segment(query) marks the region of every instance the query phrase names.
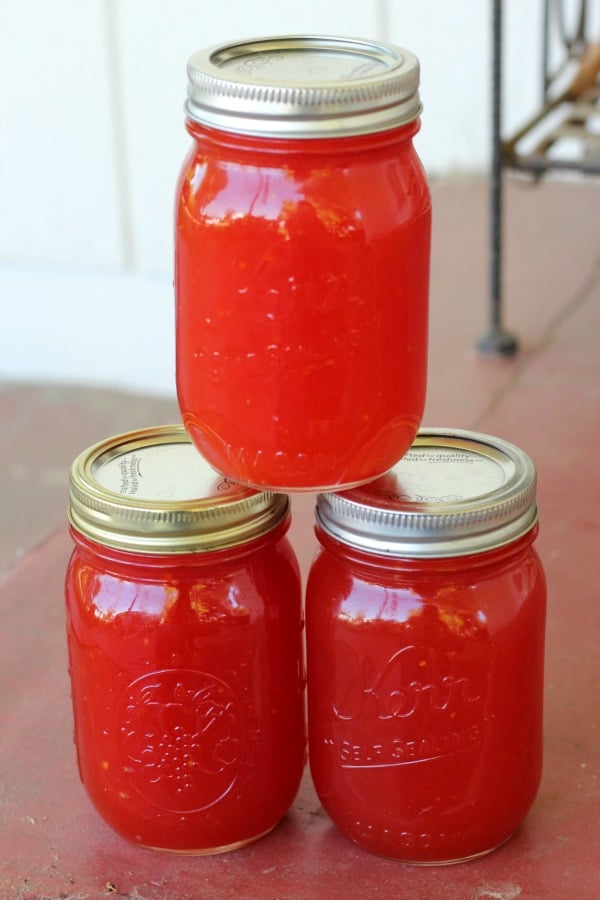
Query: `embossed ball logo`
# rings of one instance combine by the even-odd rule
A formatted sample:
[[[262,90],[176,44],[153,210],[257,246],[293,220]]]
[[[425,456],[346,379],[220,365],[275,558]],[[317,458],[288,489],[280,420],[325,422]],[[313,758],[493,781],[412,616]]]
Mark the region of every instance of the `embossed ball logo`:
[[[217,803],[232,789],[241,767],[243,756],[244,732],[240,704],[231,688],[224,682],[209,674],[193,670],[168,669],[151,673],[134,680],[124,692],[119,711],[120,733],[119,742],[122,765],[133,786],[144,798],[157,807],[169,811],[187,813],[205,809]]]

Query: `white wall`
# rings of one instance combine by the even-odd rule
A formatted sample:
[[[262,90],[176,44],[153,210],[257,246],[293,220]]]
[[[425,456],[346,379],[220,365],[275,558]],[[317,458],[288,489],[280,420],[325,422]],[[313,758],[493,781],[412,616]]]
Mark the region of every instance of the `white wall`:
[[[219,4],[205,0],[0,0],[0,265],[0,379],[75,381],[173,395],[172,205],[175,180],[189,141],[182,122],[187,59],[196,48],[232,38],[302,31],[345,34],[390,40],[412,49],[421,58],[424,113],[417,148],[430,175],[486,171],[489,163],[491,0],[327,0],[305,0],[292,4],[277,0],[225,0]],[[510,128],[522,121],[535,107],[539,91],[541,0],[513,0],[505,3],[505,124]]]

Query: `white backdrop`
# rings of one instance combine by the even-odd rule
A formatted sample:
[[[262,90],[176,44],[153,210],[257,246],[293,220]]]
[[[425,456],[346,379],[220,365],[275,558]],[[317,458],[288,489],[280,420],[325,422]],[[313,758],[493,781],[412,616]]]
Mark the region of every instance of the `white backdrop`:
[[[491,78],[491,0],[328,0],[308,0],[295,4],[271,0],[211,2],[204,0],[0,0],[0,304],[0,379],[69,381],[174,395],[174,363],[172,276],[172,211],[175,180],[189,141],[182,122],[187,59],[197,48],[237,37],[298,32],[333,33],[389,40],[413,50],[421,60],[424,113],[416,146],[431,178],[457,173],[485,173],[489,166]],[[536,106],[539,94],[542,0],[513,0],[504,4],[504,118],[507,129],[518,125]]]

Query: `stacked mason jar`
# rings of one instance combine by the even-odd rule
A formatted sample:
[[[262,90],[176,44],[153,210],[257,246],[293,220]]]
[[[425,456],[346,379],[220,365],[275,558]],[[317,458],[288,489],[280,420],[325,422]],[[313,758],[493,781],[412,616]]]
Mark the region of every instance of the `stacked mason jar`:
[[[511,836],[533,803],[541,773],[545,582],[533,544],[537,531],[535,470],[527,454],[505,440],[452,428],[421,428],[426,389],[428,294],[431,204],[425,175],[412,144],[421,113],[418,60],[408,50],[374,41],[306,35],[233,42],[198,52],[188,63],[187,127],[193,140],[177,186],[175,261],[177,390],[183,425],[147,429],[110,438],[84,451],[72,465],[69,515],[75,547],[67,575],[67,625],[77,753],[81,778],[100,815],[125,838],[144,846],[180,853],[215,853],[243,846],[272,830],[294,801],[306,761],[307,717],[310,770],[322,805],[338,828],[367,851],[421,865],[456,862],[487,853]],[[305,612],[298,564],[288,537],[291,492],[315,492],[318,550],[307,579]]]

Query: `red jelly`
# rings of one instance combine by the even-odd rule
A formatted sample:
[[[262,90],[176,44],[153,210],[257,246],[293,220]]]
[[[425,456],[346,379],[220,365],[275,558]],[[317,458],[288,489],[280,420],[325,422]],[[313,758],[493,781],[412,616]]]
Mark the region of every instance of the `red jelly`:
[[[194,141],[179,178],[176,215],[177,391],[184,423],[199,450],[220,473],[245,483],[286,491],[343,488],[385,473],[411,445],[420,422],[425,402],[430,232],[430,198],[425,176],[411,141],[419,126],[418,61],[408,51],[385,45],[331,38],[281,38],[222,46],[196,54],[189,63],[188,129]]]
[[[542,764],[542,708],[546,581],[533,545],[537,530],[534,468],[526,454],[506,442],[467,432],[422,431],[404,460],[373,484],[337,495],[320,495],[317,506],[317,532],[322,548],[312,567],[307,588],[307,633],[310,764],[316,788],[327,813],[346,835],[368,851],[407,862],[425,864],[457,862],[487,853],[507,840],[523,820],[537,794]]]
[[[236,848],[263,835],[279,822],[296,795],[305,760],[301,595],[298,565],[285,535],[289,522],[289,498],[250,490],[222,479],[202,460],[181,426],[141,431],[105,441],[82,454],[72,466],[70,516],[75,546],[66,578],[67,626],[76,742],[81,779],[96,809],[112,828],[135,844],[182,853],[213,853]]]

